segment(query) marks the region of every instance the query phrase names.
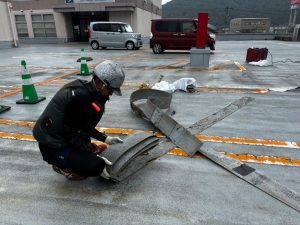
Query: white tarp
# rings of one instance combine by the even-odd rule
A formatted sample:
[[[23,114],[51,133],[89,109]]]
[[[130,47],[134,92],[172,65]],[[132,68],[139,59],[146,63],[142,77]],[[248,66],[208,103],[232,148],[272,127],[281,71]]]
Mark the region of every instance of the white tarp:
[[[160,83],[155,83],[155,85],[151,88],[154,89],[165,91],[171,93],[172,93],[177,90],[181,90],[187,92],[188,92],[188,86],[192,88],[194,88],[197,86],[196,81],[194,78],[182,78],[170,84],[168,82],[164,81],[158,82]]]
[[[257,62],[249,62],[250,65],[259,66],[263,67],[267,66],[271,66],[273,64],[271,63],[267,60],[261,60]]]

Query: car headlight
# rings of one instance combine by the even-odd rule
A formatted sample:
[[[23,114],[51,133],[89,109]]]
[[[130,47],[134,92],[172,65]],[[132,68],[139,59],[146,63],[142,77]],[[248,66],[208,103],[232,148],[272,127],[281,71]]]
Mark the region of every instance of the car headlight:
[[[137,38],[137,34],[132,34],[132,36],[131,34],[132,38]]]

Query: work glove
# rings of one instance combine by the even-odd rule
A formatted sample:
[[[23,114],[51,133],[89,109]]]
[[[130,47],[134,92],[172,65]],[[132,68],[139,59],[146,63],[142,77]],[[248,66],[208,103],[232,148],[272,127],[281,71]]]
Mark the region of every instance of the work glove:
[[[107,136],[105,140],[105,144],[106,143],[110,145],[118,143],[123,143],[123,140],[121,138],[117,137],[115,137]]]
[[[108,158],[97,156],[101,158],[105,161],[105,165],[103,170],[101,174],[99,175],[103,178],[106,179],[110,179],[110,175],[107,170],[106,167],[107,165],[112,166],[112,162],[111,162],[107,159]]]

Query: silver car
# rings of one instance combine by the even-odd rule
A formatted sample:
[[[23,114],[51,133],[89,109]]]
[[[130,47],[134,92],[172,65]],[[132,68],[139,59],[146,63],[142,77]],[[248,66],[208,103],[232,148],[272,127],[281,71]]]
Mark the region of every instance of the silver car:
[[[93,50],[97,50],[100,46],[102,49],[106,49],[107,47],[122,48],[126,48],[129,50],[139,49],[142,45],[141,34],[134,33],[130,25],[126,23],[120,22],[91,22],[89,29],[89,42]]]

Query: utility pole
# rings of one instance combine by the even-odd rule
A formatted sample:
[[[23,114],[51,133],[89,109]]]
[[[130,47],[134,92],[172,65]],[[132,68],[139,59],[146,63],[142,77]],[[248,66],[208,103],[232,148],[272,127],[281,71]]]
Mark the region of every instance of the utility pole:
[[[225,6],[225,16],[224,20],[225,24],[224,27],[224,31],[226,31],[226,29],[229,23],[230,14],[230,10],[234,8],[232,8],[227,6],[226,8]]]

